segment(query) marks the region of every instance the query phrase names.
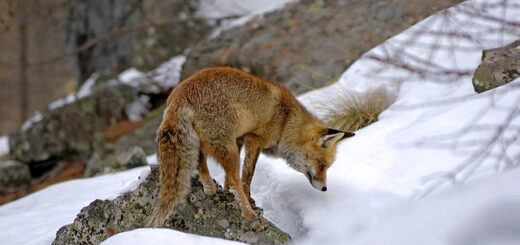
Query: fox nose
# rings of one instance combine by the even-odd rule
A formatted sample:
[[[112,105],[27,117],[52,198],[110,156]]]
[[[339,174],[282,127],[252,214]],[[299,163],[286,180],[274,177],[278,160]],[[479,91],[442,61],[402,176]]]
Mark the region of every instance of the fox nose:
[[[324,192],[327,191],[327,187],[322,187],[322,189],[320,189]]]

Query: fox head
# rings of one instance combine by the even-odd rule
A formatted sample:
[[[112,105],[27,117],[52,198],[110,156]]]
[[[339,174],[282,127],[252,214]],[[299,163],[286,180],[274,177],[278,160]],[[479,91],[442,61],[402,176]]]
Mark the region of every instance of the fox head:
[[[297,138],[301,140],[296,141],[294,145],[287,147],[282,154],[286,159],[289,166],[305,175],[313,187],[321,191],[326,191],[327,187],[326,183],[327,179],[327,169],[331,166],[335,159],[337,144],[343,139],[354,136],[354,133],[327,128],[314,128],[302,132]]]

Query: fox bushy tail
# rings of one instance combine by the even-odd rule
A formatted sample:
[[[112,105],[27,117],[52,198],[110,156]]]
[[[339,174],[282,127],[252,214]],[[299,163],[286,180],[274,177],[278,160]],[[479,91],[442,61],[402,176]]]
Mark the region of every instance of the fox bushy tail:
[[[200,141],[193,127],[191,120],[188,115],[190,113],[179,113],[176,118],[175,122],[171,124],[163,122],[157,133],[157,152],[160,166],[160,180],[159,193],[152,213],[146,222],[146,227],[157,227],[162,226],[167,218],[173,213],[174,209],[180,202],[184,201],[187,195],[191,190],[191,179],[196,172],[198,164],[200,148]]]

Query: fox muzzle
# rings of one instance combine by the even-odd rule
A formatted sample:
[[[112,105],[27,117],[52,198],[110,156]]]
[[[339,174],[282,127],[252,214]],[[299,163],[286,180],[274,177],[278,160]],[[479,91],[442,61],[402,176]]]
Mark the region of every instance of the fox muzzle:
[[[306,173],[305,173],[311,185],[316,189],[324,192],[327,191],[327,188],[324,182],[318,180],[310,171],[306,171]]]

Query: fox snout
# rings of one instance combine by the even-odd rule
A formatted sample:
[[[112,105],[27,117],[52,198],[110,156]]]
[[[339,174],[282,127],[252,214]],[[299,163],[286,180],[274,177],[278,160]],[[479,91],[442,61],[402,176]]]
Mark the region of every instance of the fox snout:
[[[307,170],[306,175],[311,185],[316,189],[322,191],[327,191],[326,182],[324,177],[321,178],[321,180],[315,175],[310,171],[308,171]]]

